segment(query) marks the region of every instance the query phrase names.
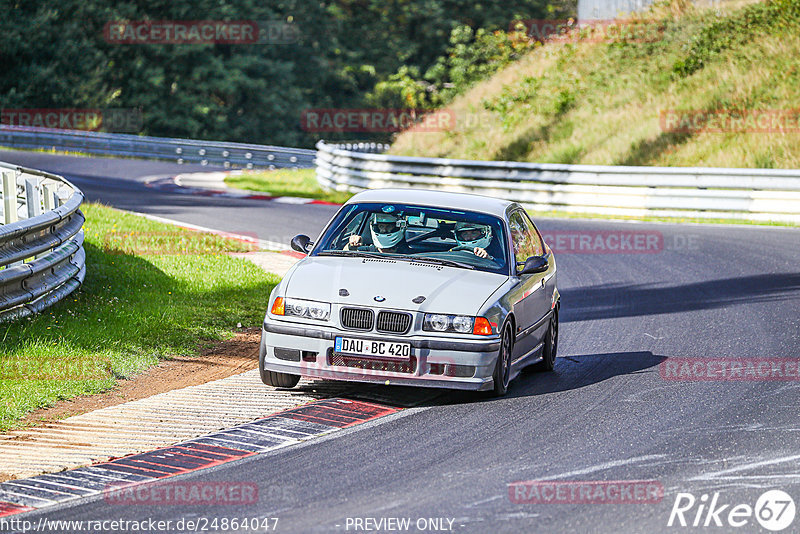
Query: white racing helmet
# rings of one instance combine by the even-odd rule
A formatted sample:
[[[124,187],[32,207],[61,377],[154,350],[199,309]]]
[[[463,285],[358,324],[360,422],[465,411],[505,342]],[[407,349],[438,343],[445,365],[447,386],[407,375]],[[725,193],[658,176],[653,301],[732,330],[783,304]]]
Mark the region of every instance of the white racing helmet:
[[[403,238],[405,233],[406,221],[388,213],[377,213],[372,216],[370,223],[370,229],[374,245],[382,249],[391,248],[397,245]]]
[[[492,237],[492,228],[488,225],[469,222],[457,222],[454,231],[456,242],[461,246],[472,249],[476,247],[485,249],[491,241]]]

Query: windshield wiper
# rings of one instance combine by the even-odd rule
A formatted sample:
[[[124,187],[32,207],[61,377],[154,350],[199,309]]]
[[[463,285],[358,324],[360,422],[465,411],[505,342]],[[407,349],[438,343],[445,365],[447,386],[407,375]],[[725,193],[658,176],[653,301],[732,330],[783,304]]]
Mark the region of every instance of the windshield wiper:
[[[347,250],[326,250],[328,251],[323,251],[317,254],[319,256],[345,256],[350,257],[373,258],[382,258],[386,256],[386,254],[379,253],[375,252],[355,251]]]
[[[414,256],[406,256],[405,258],[410,261],[425,263],[429,263],[433,264],[467,269],[474,270],[475,266],[469,264],[446,259]]]
[[[369,258],[392,259],[411,262],[428,263],[433,264],[473,270],[476,268],[473,265],[446,259],[404,255],[403,254],[342,250],[327,250],[316,254],[319,256],[339,256]]]

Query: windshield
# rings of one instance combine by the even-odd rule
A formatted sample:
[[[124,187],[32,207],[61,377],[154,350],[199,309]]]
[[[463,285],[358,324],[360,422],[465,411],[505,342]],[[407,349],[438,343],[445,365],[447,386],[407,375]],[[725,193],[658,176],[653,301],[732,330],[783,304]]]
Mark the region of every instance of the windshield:
[[[412,205],[373,203],[359,203],[346,206],[337,216],[314,249],[311,255],[379,256],[411,261],[423,261],[461,268],[479,270],[504,274],[508,274],[504,232],[502,221],[497,217],[481,213]]]

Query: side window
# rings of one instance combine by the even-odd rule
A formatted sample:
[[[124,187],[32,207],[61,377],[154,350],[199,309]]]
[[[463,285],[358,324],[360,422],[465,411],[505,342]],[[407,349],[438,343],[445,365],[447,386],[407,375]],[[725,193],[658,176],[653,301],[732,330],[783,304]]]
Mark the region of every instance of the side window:
[[[545,255],[547,252],[547,247],[543,240],[541,234],[538,230],[530,217],[527,212],[524,213],[526,222],[530,228],[532,233],[534,237],[534,241],[535,247],[537,251],[535,255]]]
[[[509,224],[516,262],[523,263],[530,257],[544,254],[544,250],[542,242],[537,233],[524,215],[519,212],[514,212],[509,218]]]
[[[338,238],[338,248],[342,249],[347,242],[350,236],[358,232],[364,219],[366,212],[362,211],[354,216],[352,220],[348,222]]]

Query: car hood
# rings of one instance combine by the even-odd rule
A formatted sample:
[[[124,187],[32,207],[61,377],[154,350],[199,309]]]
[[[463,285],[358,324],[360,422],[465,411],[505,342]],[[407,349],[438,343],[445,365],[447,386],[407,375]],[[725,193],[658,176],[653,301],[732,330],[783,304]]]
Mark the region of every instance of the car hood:
[[[289,276],[286,292],[287,297],[338,303],[425,312],[476,315],[483,304],[508,277],[489,272],[385,259],[308,257],[295,266]],[[426,297],[421,304],[412,301],[419,296]],[[350,294],[346,297],[339,296],[342,289]],[[383,302],[376,301],[375,297],[384,297]]]

